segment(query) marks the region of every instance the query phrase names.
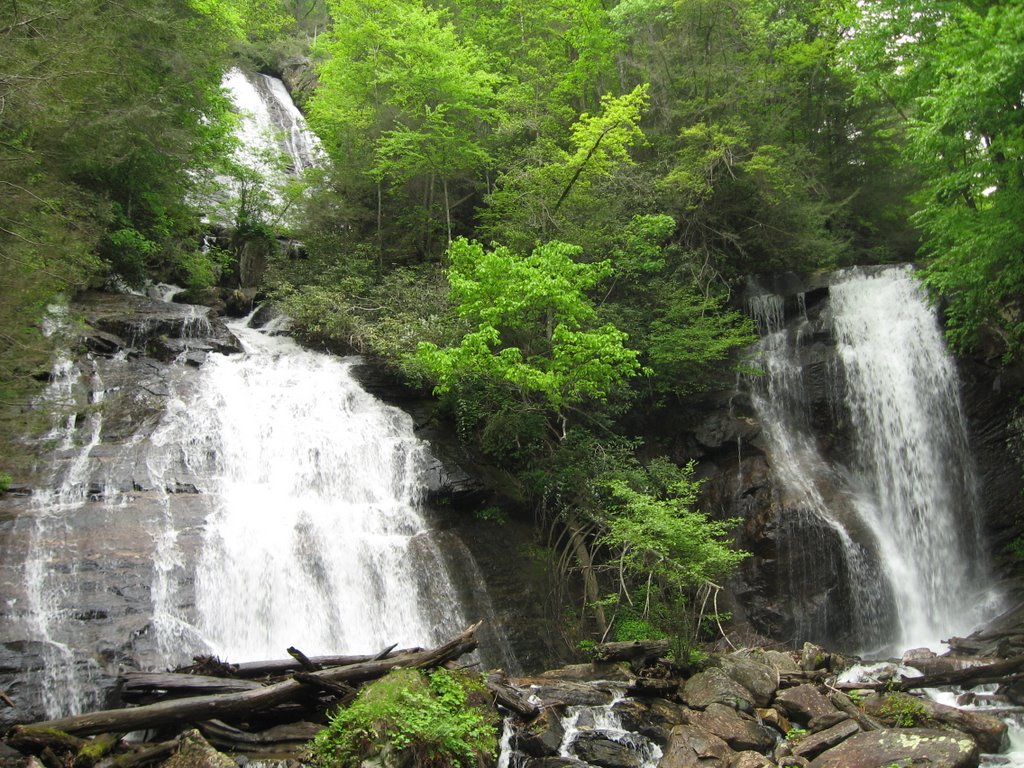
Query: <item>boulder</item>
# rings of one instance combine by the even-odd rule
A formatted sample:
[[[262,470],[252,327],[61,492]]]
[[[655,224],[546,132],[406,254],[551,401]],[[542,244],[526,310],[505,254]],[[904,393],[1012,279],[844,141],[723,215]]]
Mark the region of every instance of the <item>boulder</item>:
[[[558,715],[551,709],[544,709],[539,717],[528,726],[517,731],[513,738],[512,744],[513,748],[533,757],[557,756],[564,733],[564,729]]]
[[[633,678],[628,665],[615,662],[594,662],[596,663],[573,664],[540,673],[537,677],[545,679],[553,679],[561,681],[590,682],[601,681],[611,681],[630,682]]]
[[[703,729],[721,738],[735,751],[755,751],[765,753],[773,747],[777,739],[767,729],[751,716],[722,704],[712,703],[703,711],[695,711],[690,714],[690,724]]]
[[[941,704],[930,699],[895,692],[882,695],[874,694],[865,698],[862,704],[864,711],[871,716],[884,720],[891,720],[894,713],[903,713],[907,717],[915,717],[921,722],[905,723],[890,723],[894,725],[938,725],[969,734],[977,743],[982,752],[999,753],[1007,747],[1008,725],[1000,718],[977,711],[965,710]]]
[[[719,658],[717,665],[730,679],[742,686],[753,695],[756,706],[761,707],[769,706],[778,688],[779,682],[779,675],[776,669],[769,665],[743,655],[734,654]]]
[[[523,768],[588,768],[588,764],[576,758],[552,757],[527,759],[523,764]]]
[[[811,768],[886,768],[890,766],[922,765],[931,768],[974,768],[978,766],[979,756],[977,745],[970,737],[931,729],[884,729],[875,731],[859,733],[821,754],[811,762]]]
[[[714,703],[723,704],[751,714],[754,709],[754,695],[744,687],[730,678],[723,670],[716,666],[690,677],[680,691],[680,698],[689,706],[695,709],[704,709]]]
[[[674,726],[688,723],[692,711],[680,705],[661,699],[653,699],[644,702],[634,699],[625,699],[615,703],[613,708],[624,729],[639,733],[663,747],[668,743],[671,731]]]
[[[784,690],[776,696],[774,706],[790,719],[804,726],[809,726],[813,720],[832,715],[838,711],[834,705],[814,686],[805,684]]]
[[[698,728],[688,725],[680,725],[673,728],[663,757],[659,764],[659,768],[728,768],[733,759],[734,753],[723,740]]]
[[[612,740],[600,732],[581,732],[572,746],[572,751],[584,762],[604,768],[640,768],[643,762],[643,758],[639,751],[633,749],[630,745]]]
[[[746,751],[735,756],[729,766],[729,768],[774,768],[776,765],[763,755],[752,751]]]

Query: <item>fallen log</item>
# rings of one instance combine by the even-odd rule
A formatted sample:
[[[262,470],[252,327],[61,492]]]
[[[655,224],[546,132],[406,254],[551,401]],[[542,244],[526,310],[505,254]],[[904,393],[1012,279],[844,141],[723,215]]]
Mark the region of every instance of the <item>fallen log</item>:
[[[122,674],[120,678],[122,684],[121,693],[128,699],[162,690],[171,696],[232,693],[258,689],[264,686],[255,681],[171,672],[128,672]]]
[[[143,746],[130,752],[106,758],[97,763],[95,768],[136,768],[140,766],[161,761],[170,756],[178,746],[180,739],[177,738],[169,741]]]
[[[990,664],[983,664],[956,670],[951,670],[915,677],[902,677],[882,682],[860,683],[838,683],[835,688],[843,690],[860,689],[878,691],[883,690],[904,692],[912,689],[951,686],[970,688],[979,685],[1002,682],[1011,679],[1015,679],[1024,667],[1024,654]]]
[[[245,678],[255,678],[280,676],[304,669],[295,658],[235,663],[226,664],[232,677]],[[332,655],[308,657],[309,661],[323,669],[353,665],[409,653],[420,652],[423,648],[412,648],[395,651],[395,645],[377,654],[347,655]]]
[[[649,640],[647,641],[617,642],[602,643],[596,646],[593,653],[593,660],[601,662],[625,661],[633,663],[648,664],[666,655],[671,647],[668,640]]]
[[[540,707],[529,701],[528,697],[515,688],[507,684],[502,674],[490,675],[487,681],[487,688],[494,697],[496,703],[527,721],[531,721],[540,714]]]
[[[15,725],[6,736],[6,741],[8,745],[23,753],[41,753],[47,747],[57,753],[76,753],[86,744],[84,740],[60,729],[33,726]]]
[[[226,718],[261,711],[292,701],[308,690],[307,684],[293,679],[247,691],[176,699],[127,709],[105,710],[36,723],[34,727],[55,729],[76,735],[85,735],[108,732],[127,732],[183,723]],[[445,644],[434,649],[393,655],[388,658],[306,673],[315,677],[338,683],[355,684],[378,678],[398,667],[429,668],[456,659],[476,648],[475,632],[480,625],[479,621]]]
[[[323,730],[324,726],[308,722],[300,722],[281,725],[259,732],[250,732],[235,728],[217,720],[198,722],[198,729],[210,743],[219,748],[242,752],[290,751],[300,749],[319,732]]]

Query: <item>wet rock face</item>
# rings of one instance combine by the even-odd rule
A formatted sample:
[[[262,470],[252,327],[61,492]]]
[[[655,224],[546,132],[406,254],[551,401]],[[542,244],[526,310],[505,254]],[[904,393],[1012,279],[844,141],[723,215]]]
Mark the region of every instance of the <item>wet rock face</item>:
[[[151,667],[166,658],[166,650],[158,647],[154,622],[154,569],[160,537],[173,530],[181,556],[193,560],[197,557],[202,522],[208,513],[207,499],[198,492],[204,482],[173,453],[154,444],[164,411],[192,387],[189,369],[202,364],[207,354],[241,350],[237,340],[207,308],[171,304],[139,296],[89,293],[69,310],[87,323],[81,332],[88,353],[58,372],[40,406],[50,411],[54,432],[37,440],[38,465],[24,480],[35,495],[0,498],[0,592],[8,597],[0,606],[0,686],[17,700],[17,709],[0,709],[0,725],[41,719],[56,701],[73,698],[93,708],[105,705],[113,689],[113,671],[120,667]],[[179,585],[178,608],[187,615],[193,608],[192,583],[181,563],[167,563],[165,576]],[[62,509],[74,509],[74,525],[62,519]],[[79,652],[66,649],[73,635]],[[174,358],[185,359],[186,365],[169,363]],[[60,621],[39,618],[59,614]]]
[[[113,689],[112,673],[119,668],[153,669],[190,661],[198,641],[190,629],[196,618],[194,571],[202,550],[203,526],[211,511],[210,472],[218,459],[215,451],[185,460],[185,453],[163,429],[165,415],[187,407],[207,357],[241,348],[226,327],[208,308],[162,302],[139,296],[88,294],[69,313],[84,318],[85,351],[53,377],[53,397],[42,406],[53,414],[54,433],[37,441],[38,466],[18,481],[29,495],[0,496],[0,623],[0,688],[16,698],[18,709],[0,706],[0,725],[43,719],[55,694],[74,696],[93,709],[104,706]],[[535,670],[556,661],[552,629],[544,614],[542,574],[519,548],[532,541],[532,527],[481,520],[459,507],[479,492],[466,473],[437,462],[439,543],[459,576],[468,615],[486,620],[488,650],[501,649],[483,662],[517,672],[506,660],[497,637],[504,629],[522,665]],[[480,586],[480,572],[497,586],[489,599]],[[478,569],[461,540],[472,538]],[[74,669],[62,677],[48,676],[47,669]],[[73,639],[78,651],[60,656]],[[471,527],[469,535],[459,529],[463,520]],[[40,628],[40,614],[53,616]],[[88,690],[72,691],[83,680]]]

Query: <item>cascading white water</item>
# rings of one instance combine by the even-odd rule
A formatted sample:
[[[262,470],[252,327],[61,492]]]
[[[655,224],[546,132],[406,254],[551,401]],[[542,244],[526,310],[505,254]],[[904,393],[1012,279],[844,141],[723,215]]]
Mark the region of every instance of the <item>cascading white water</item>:
[[[877,272],[847,271],[830,288],[835,339],[845,375],[845,401],[855,433],[856,466],[852,467],[850,480],[858,513],[877,541],[881,563],[891,586],[899,619],[900,643],[904,648],[933,644],[950,635],[969,631],[990,607],[992,596],[983,592],[986,558],[981,542],[978,503],[966,425],[961,409],[956,371],[944,343],[935,315],[909,268],[892,268]]]
[[[411,417],[374,399],[359,387],[349,372],[351,362],[303,350],[289,339],[235,327],[247,348],[245,356],[211,358],[202,371],[202,387],[188,409],[176,413],[189,465],[208,464],[209,492],[216,497],[215,509],[207,521],[196,583],[198,626],[216,652],[235,660],[276,657],[292,644],[309,653],[364,651],[395,642],[411,645],[436,643],[460,629],[463,621],[446,568],[418,507],[425,445],[413,435]]]
[[[833,628],[850,610],[857,616],[861,642],[876,644],[878,640],[876,629],[884,624],[890,601],[878,571],[864,545],[854,540],[836,513],[837,498],[826,499],[821,489],[835,486],[834,471],[821,452],[811,422],[800,354],[810,325],[803,310],[793,329],[786,325],[783,296],[765,295],[751,298],[748,306],[762,337],[759,347],[759,360],[764,372],[751,389],[752,404],[762,423],[774,473],[785,495],[781,502],[785,512],[780,522],[779,559],[785,562],[783,592],[790,602],[794,641],[832,639]],[[805,599],[806,585],[824,574],[837,578],[837,585],[829,590],[828,598],[815,604]]]
[[[832,565],[840,574],[845,595],[831,610],[848,613],[846,624],[857,629],[861,649],[897,649],[939,643],[942,637],[971,629],[991,607],[993,595],[982,594],[985,566],[966,428],[959,406],[956,373],[927,300],[908,268],[896,268],[839,272],[830,285],[831,325],[839,363],[826,372],[833,409],[848,423],[853,466],[838,466],[826,457],[815,434],[804,389],[806,333],[811,330],[806,316],[784,324],[782,297],[758,296],[749,305],[762,333],[761,360],[766,375],[752,386],[752,402],[763,426],[774,475],[783,491],[780,550],[788,547],[789,581],[784,588],[799,596],[802,562],[818,569],[838,550],[843,557]],[[827,622],[812,609],[794,604],[798,639],[822,639]],[[827,531],[831,546],[809,531]]]
[[[283,153],[289,161],[288,173],[296,174],[321,164],[322,150],[316,135],[307,129],[304,117],[295,105],[280,79],[257,73],[247,74],[236,67],[226,72],[222,84],[237,109],[244,117],[238,128],[242,163],[272,178],[281,171],[276,159]]]
[[[448,639],[467,624],[437,536],[429,528],[420,501],[430,460],[427,445],[415,436],[410,416],[375,399],[357,384],[350,371],[355,361],[304,350],[290,339],[238,325],[233,329],[247,347],[245,355],[209,355],[199,372],[188,365],[188,353],[158,373],[163,385],[159,422],[130,419],[117,441],[108,443],[108,420],[125,418],[101,407],[125,383],[153,388],[154,382],[139,382],[127,356],[56,364],[44,404],[60,415],[46,441],[56,447],[46,489],[38,492],[25,519],[24,597],[17,601],[22,636],[39,643],[47,684],[37,693],[46,715],[61,716],[99,706],[106,684],[104,668],[111,659],[153,669],[185,663],[196,653],[214,653],[232,661],[285,657],[289,645],[311,654],[370,652],[391,644],[432,646]],[[482,578],[466,552],[462,579]],[[485,586],[471,582],[464,588],[484,594]],[[106,592],[133,594],[108,599]],[[175,309],[185,325],[190,315]],[[475,611],[489,604],[477,598]]]

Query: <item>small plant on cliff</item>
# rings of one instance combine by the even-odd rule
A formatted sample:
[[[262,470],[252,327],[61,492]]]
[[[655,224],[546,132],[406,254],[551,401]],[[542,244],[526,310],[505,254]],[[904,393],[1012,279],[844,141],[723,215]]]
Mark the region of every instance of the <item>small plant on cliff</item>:
[[[426,673],[411,668],[394,671],[362,689],[357,699],[348,707],[338,712],[310,744],[310,763],[321,768],[357,768],[369,757],[391,751],[410,752],[414,759],[412,764],[425,768],[475,768],[481,758],[493,758],[497,745],[497,716],[487,703],[486,690],[479,677],[441,669]]]
[[[9,488],[12,482],[12,477],[6,473],[0,472],[0,494],[5,493]]]

